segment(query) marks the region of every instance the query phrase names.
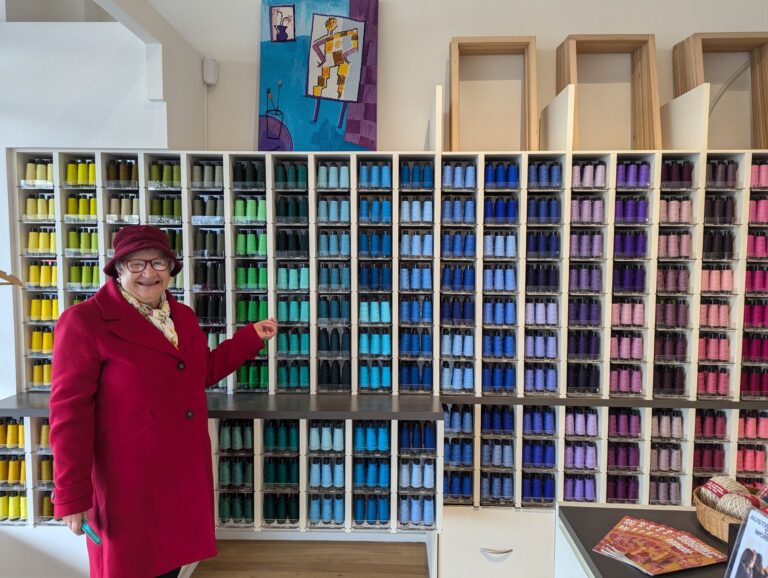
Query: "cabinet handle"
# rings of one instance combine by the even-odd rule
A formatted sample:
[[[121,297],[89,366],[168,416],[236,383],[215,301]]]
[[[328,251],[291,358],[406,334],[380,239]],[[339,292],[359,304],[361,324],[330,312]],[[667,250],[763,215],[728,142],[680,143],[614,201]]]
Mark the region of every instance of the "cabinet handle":
[[[480,547],[480,551],[487,554],[496,555],[506,555],[511,553],[515,550],[513,548],[505,549],[494,548],[490,548]]]

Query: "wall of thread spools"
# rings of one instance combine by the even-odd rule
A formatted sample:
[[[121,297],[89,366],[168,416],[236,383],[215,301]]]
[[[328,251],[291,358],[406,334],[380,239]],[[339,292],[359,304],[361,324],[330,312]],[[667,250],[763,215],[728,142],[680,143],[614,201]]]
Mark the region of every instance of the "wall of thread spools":
[[[20,299],[18,332],[23,345],[23,388],[49,390],[55,321],[62,310],[91,296],[104,280],[99,271],[111,254],[114,234],[126,224],[151,223],[163,228],[186,266],[170,290],[194,308],[213,348],[244,324],[275,315],[284,329],[262,353],[212,389],[236,392],[331,393],[464,396],[460,426],[436,444],[444,463],[441,493],[449,504],[549,506],[555,500],[689,505],[691,491],[708,474],[725,472],[755,484],[764,483],[763,437],[736,432],[751,410],[724,409],[725,438],[694,433],[708,410],[683,410],[671,416],[676,400],[758,400],[768,398],[767,284],[768,158],[764,153],[683,153],[679,152],[471,154],[467,153],[253,154],[17,151],[18,267],[27,290]],[[239,520],[263,520],[266,507],[274,524],[313,524],[317,527],[389,527],[400,523],[401,497],[408,496],[408,525],[435,509],[424,495],[399,486],[399,453],[344,459],[343,525],[338,488],[322,486],[324,457],[300,450],[293,463],[308,470],[320,458],[321,483],[312,496],[275,491],[266,503],[256,490],[264,481],[259,432],[252,458],[254,504],[235,499],[231,485],[221,489]],[[562,408],[560,398],[626,399],[626,407]],[[388,458],[390,487],[368,485],[368,463]],[[598,429],[569,431],[568,423],[582,412]],[[682,421],[676,436],[652,432],[669,418]],[[534,398],[535,410],[503,409],[519,397]],[[632,410],[634,398],[659,401],[661,408]],[[354,485],[356,459],[365,465],[366,485]],[[620,427],[625,417],[640,428],[640,437]],[[356,439],[345,424],[345,446]],[[546,416],[554,416],[554,430],[545,428]],[[482,396],[489,405],[469,407]]]

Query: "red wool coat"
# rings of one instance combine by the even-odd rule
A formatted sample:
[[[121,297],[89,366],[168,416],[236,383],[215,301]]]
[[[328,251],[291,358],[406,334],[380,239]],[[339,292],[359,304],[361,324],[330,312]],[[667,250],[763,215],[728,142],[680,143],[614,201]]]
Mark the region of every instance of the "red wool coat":
[[[56,325],[50,405],[51,441],[55,466],[54,515],[61,516],[87,511],[90,523],[103,540],[100,547],[88,542],[91,578],[145,578],[158,576],[182,565],[215,556],[212,460],[208,431],[205,386],[215,384],[261,350],[263,342],[249,325],[212,351],[193,311],[167,294],[179,341],[178,350],[122,296],[114,280],[110,280],[93,298],[64,311]]]

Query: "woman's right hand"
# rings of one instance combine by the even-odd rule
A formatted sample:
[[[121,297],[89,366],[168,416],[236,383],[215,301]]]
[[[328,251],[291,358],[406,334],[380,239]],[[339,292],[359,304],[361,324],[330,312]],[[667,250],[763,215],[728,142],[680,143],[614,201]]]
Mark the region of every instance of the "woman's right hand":
[[[84,520],[88,520],[85,512],[74,514],[62,517],[65,524],[74,534],[79,535],[83,535],[84,533],[81,528],[82,522]]]
[[[253,323],[253,326],[258,336],[264,341],[265,341],[273,337],[277,334],[278,326],[277,322],[274,318],[270,318],[259,322]]]

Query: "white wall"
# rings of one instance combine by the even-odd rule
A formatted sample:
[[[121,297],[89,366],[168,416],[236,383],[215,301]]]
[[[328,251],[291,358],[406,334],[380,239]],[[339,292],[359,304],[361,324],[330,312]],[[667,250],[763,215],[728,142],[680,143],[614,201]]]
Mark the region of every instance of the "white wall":
[[[0,558],[3,562],[0,575],[15,578],[86,578],[89,574],[85,536],[76,536],[64,527],[20,527],[0,526]]]
[[[720,0],[647,0],[640,5],[628,0],[550,0],[546,2],[510,2],[506,0],[485,0],[481,3],[464,0],[379,0],[379,149],[384,150],[420,150],[423,146],[436,83],[448,86],[449,42],[453,36],[496,35],[535,35],[537,40],[538,88],[538,109],[542,109],[555,95],[555,48],[570,33],[655,33],[656,39],[661,105],[672,99],[672,46],[694,32],[768,31],[768,3],[763,0],[733,0],[725,10]],[[216,4],[216,20],[210,17],[211,3],[206,0],[150,0],[160,12],[173,20],[175,26],[202,54],[220,59],[222,82],[216,97],[209,100],[209,148],[220,150],[241,148],[243,143],[254,143],[254,124],[251,119],[258,102],[258,89],[245,93],[253,80],[241,76],[248,64],[258,64],[259,3],[242,0]],[[224,77],[237,78],[225,83]]]
[[[10,147],[97,147],[162,148],[166,146],[166,107],[164,103],[146,101],[145,45],[118,23],[7,23],[0,25],[0,75],[6,89],[0,97],[0,150]],[[10,320],[12,305],[10,288],[0,287],[0,398],[16,393],[13,325]],[[16,271],[10,240],[10,228],[14,226],[9,213],[7,195],[0,196],[0,270]],[[0,183],[7,182],[5,158],[0,159]],[[17,189],[9,187],[8,194],[15,194]]]

